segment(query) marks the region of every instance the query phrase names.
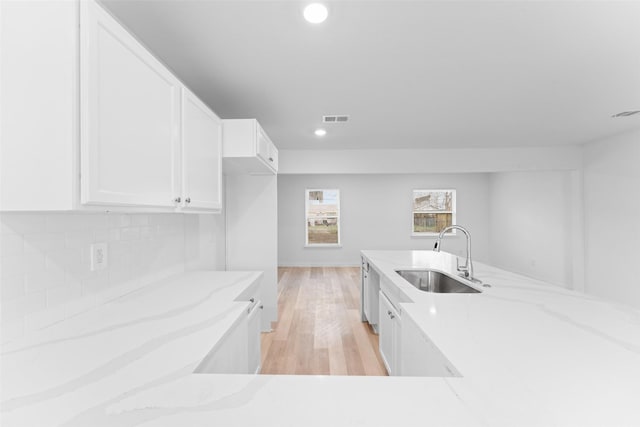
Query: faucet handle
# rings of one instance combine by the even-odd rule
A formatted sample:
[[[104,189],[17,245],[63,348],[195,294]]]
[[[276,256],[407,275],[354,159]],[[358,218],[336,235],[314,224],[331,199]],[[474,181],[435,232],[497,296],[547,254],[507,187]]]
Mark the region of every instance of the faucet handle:
[[[459,264],[459,259],[460,258],[456,257],[456,265],[457,271],[462,272],[466,275],[464,276],[467,277],[469,276],[469,267],[465,261],[465,264],[461,266]]]

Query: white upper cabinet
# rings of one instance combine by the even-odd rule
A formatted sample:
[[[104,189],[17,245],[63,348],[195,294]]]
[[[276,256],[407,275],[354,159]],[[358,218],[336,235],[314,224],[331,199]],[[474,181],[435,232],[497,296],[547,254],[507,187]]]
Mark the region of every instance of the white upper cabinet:
[[[278,152],[275,146],[256,119],[232,119],[223,121],[223,147],[224,169],[225,174],[276,174],[278,169]]]
[[[93,204],[173,207],[178,190],[175,173],[180,136],[180,83],[167,69],[115,20],[94,2],[81,2],[81,9],[81,133],[81,189],[82,203]]]
[[[0,211],[71,210],[79,203],[78,139],[78,4],[71,2],[58,2],[0,1],[0,61],[2,69],[0,82]]]
[[[185,209],[197,209],[220,210],[222,205],[221,176],[220,172],[221,168],[222,127],[221,120],[189,90],[184,87],[182,99],[182,188],[181,204]]]
[[[174,212],[178,211],[217,212],[221,211],[221,121],[130,33],[94,0],[58,2],[0,2],[3,29],[0,50],[3,66],[1,108],[2,113],[1,178],[0,211],[57,210],[105,210]]]

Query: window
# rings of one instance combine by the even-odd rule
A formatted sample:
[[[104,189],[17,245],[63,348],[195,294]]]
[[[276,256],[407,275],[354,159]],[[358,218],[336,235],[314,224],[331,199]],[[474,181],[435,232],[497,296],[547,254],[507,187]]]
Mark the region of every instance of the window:
[[[335,189],[306,189],[306,246],[336,246],[340,244],[340,211],[339,190]]]
[[[456,190],[413,190],[412,231],[413,235],[431,235],[438,234],[445,227],[456,223]],[[447,232],[455,235],[455,230]]]

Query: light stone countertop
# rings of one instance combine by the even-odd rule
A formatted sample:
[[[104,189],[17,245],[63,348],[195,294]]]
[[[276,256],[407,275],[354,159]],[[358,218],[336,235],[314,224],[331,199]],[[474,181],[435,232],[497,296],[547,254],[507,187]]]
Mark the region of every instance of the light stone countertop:
[[[2,346],[0,425],[9,426],[365,426],[597,426],[640,426],[640,313],[476,263],[477,276],[494,286],[473,300],[452,300],[450,295],[425,294],[393,276],[395,267],[450,266],[454,257],[443,253],[434,257],[425,251],[364,251],[370,261],[415,303],[402,304],[403,316],[411,316],[462,374],[462,378],[285,376],[193,374],[193,370],[245,310],[249,303],[236,300],[260,275],[252,272],[192,272],[154,283],[93,310]],[[429,310],[435,305],[437,317]]]
[[[477,418],[488,425],[595,426],[640,426],[640,311],[630,307],[606,302],[601,299],[548,284],[476,262],[474,275],[492,287],[487,288],[474,285],[482,294],[437,294],[420,291],[397,275],[394,270],[406,268],[432,268],[456,275],[455,255],[430,251],[362,251],[370,264],[401,291],[402,299],[413,303],[401,303],[402,316],[411,317],[461,374],[462,378],[446,378],[447,382]]]

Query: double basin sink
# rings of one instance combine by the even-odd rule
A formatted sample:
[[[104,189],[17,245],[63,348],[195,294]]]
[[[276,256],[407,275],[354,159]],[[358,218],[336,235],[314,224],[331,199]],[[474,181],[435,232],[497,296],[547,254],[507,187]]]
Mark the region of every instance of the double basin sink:
[[[425,270],[396,270],[396,273],[402,277],[419,290],[427,292],[440,293],[480,293],[481,291],[465,284],[461,281],[456,279],[441,272],[433,270],[423,269]]]

